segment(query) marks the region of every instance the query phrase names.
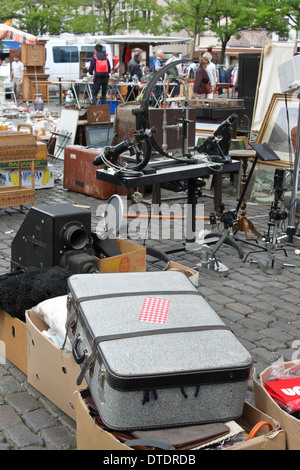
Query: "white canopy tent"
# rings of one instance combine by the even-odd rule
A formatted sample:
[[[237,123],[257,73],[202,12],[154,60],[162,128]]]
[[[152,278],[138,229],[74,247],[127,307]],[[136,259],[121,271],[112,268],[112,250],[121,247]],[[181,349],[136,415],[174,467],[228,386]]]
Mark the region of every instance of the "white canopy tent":
[[[153,49],[151,48],[166,46],[165,51],[166,53],[170,53],[174,51],[174,47],[170,50],[166,50],[172,46],[181,45],[186,46],[185,50],[179,51],[188,56],[188,45],[193,44],[193,38],[174,36],[159,36],[138,34],[124,35],[91,35],[87,34],[83,36],[79,36],[67,34],[63,34],[64,38],[69,45],[76,44],[95,44],[99,43],[104,44],[106,43],[112,46],[114,56],[118,55],[120,59],[120,72],[121,74],[126,71],[126,67],[125,63],[122,59],[126,48],[132,49],[139,48],[146,52],[146,63],[150,66],[150,58],[153,54]],[[118,46],[118,51],[114,51],[114,45]]]
[[[64,35],[64,39],[66,40],[68,44],[91,44],[102,43],[113,44],[142,43],[147,44],[153,46],[168,44],[193,44],[193,38],[182,37],[178,37],[145,35],[140,34],[138,35],[96,35],[91,35],[87,34],[83,36],[69,35]]]

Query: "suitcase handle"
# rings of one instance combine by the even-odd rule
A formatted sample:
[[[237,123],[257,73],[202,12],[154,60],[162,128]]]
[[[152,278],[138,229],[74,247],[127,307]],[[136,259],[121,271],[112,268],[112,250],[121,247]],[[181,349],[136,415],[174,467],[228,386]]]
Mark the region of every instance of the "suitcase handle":
[[[72,347],[72,351],[74,359],[77,364],[81,364],[85,359],[87,351],[88,350],[84,350],[81,356],[78,353],[77,349],[76,349],[78,344],[81,340],[81,338],[79,334],[77,334],[74,343]]]
[[[17,131],[19,131],[21,127],[25,127],[29,128],[30,132],[30,134],[33,134],[33,129],[31,124],[27,124],[26,123],[22,124],[18,124],[17,127]]]

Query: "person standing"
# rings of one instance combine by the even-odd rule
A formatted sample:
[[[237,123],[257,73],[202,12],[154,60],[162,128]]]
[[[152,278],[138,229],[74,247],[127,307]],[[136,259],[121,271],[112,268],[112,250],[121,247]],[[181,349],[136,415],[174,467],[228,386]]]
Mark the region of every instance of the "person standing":
[[[20,105],[23,101],[23,95],[22,90],[23,80],[24,68],[23,64],[20,60],[19,54],[15,54],[13,58],[13,61],[11,65],[11,80],[13,83],[13,89],[15,93],[18,102]]]
[[[128,72],[130,76],[131,81],[137,78],[140,82],[143,74],[140,64],[142,57],[142,53],[143,52],[139,51],[134,54],[133,58],[129,61],[128,66]],[[125,101],[134,101],[137,96],[139,91],[136,87],[137,86],[128,86]]]
[[[154,73],[158,72],[164,65],[163,61],[164,55],[163,49],[159,49],[156,54],[156,58],[155,60],[153,70],[154,68]],[[159,101],[162,90],[162,85],[158,84],[156,84],[154,88],[154,93],[153,106],[155,107],[159,107]]]
[[[216,85],[218,80],[217,75],[217,69],[215,65],[212,61],[212,54],[209,52],[207,52],[203,54],[203,57],[206,57],[208,60],[209,61],[207,66],[206,69],[207,72],[209,77],[213,93],[216,89]],[[211,98],[208,95],[207,98]],[[213,94],[211,97],[212,98],[213,98]]]
[[[92,88],[92,105],[96,105],[98,93],[101,87],[101,104],[106,104],[106,95],[107,93],[109,76],[111,71],[111,66],[109,60],[108,60],[101,44],[96,44],[95,49],[95,53],[92,58],[90,64],[88,73],[91,75],[94,75],[93,81],[94,81]]]
[[[182,75],[182,68],[181,64],[180,64],[175,65],[167,70],[167,75],[173,77],[169,88],[169,95],[172,97],[178,97],[180,93],[180,84],[178,80],[175,78]],[[173,62],[179,60],[179,53],[176,52],[172,54],[171,58],[167,61],[165,65],[168,65]],[[174,102],[172,102],[171,107],[178,107],[178,103]]]
[[[206,98],[208,94],[208,91],[204,88],[210,83],[208,74],[206,70],[206,68],[208,64],[208,60],[206,57],[202,57],[200,61],[199,66],[196,72],[195,80],[194,84],[193,91],[196,96],[196,98],[200,97],[201,98]],[[210,93],[213,90],[211,89]]]

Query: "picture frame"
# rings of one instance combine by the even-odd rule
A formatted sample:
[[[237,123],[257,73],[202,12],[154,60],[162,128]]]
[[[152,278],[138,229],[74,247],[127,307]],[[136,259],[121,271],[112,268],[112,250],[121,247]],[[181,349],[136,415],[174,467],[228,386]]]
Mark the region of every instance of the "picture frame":
[[[79,111],[71,109],[70,110],[64,109],[61,112],[59,127],[56,137],[55,149],[53,155],[54,158],[64,160],[64,147],[67,145],[74,145],[77,128],[79,116]]]
[[[255,173],[251,190],[251,194],[249,195],[248,200],[253,203],[263,204],[271,206],[274,199],[275,192],[274,191],[274,176],[276,168],[279,167],[286,170],[284,185],[285,190],[283,195],[284,199],[292,196],[292,183],[291,174],[289,170],[282,165],[266,164],[262,162],[256,165]],[[300,195],[300,183],[298,183],[298,188],[297,195],[298,199]]]
[[[268,143],[281,160],[284,161],[289,162],[293,151],[291,143],[291,135],[290,135],[292,128],[296,126],[298,122],[299,104],[299,100],[296,95],[280,93],[274,93],[268,107],[261,127],[257,135],[256,143]]]

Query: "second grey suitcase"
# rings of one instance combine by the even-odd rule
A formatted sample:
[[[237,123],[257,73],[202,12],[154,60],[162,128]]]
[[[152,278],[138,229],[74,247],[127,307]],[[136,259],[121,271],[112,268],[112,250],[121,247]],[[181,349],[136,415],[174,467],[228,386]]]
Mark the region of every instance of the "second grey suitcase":
[[[174,271],[114,274],[85,274],[70,276],[69,283],[67,334],[73,346],[73,356],[82,368],[78,383],[85,377],[101,418],[106,425],[113,429],[140,429],[223,421],[237,418],[242,414],[245,394],[253,360],[247,351],[190,282],[184,274]]]

